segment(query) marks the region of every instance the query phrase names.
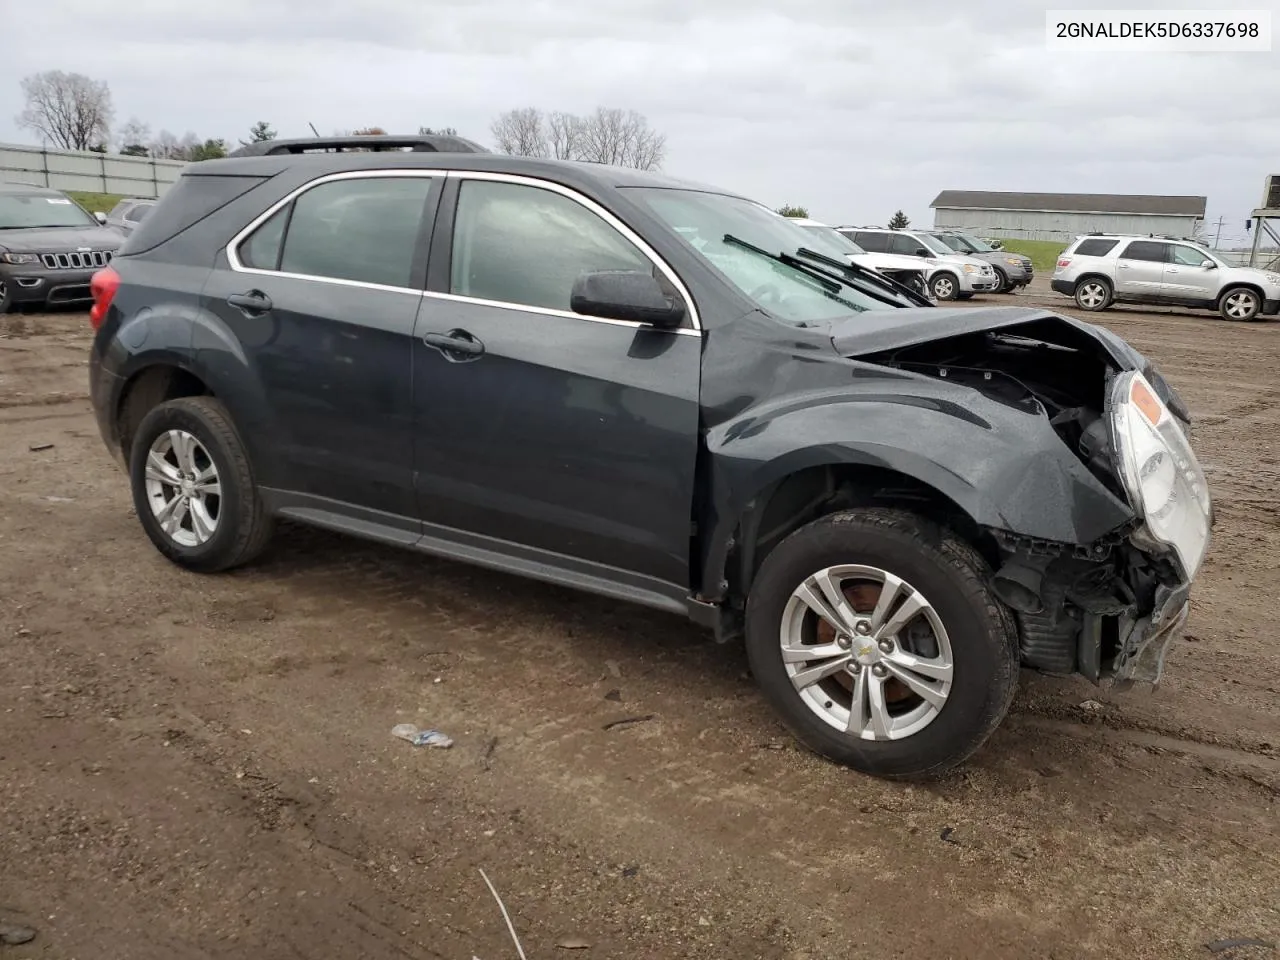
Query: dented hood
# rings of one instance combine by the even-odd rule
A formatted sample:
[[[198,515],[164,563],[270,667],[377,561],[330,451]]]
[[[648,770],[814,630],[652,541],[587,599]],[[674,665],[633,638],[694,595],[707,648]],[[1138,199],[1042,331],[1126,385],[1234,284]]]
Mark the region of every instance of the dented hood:
[[[832,324],[831,340],[834,347],[842,356],[854,358],[887,352],[937,340],[989,331],[1004,331],[1036,339],[1038,330],[1061,325],[1101,344],[1122,369],[1142,369],[1146,364],[1145,358],[1120,338],[1103,328],[1042,309],[1013,307],[989,308],[922,308],[867,311]]]

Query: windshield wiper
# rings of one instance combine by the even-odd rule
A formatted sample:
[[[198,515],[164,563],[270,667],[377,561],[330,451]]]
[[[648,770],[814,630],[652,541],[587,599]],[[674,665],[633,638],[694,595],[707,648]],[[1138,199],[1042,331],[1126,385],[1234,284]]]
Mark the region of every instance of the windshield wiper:
[[[810,249],[802,247],[797,250],[797,256],[805,258],[845,272],[852,273],[860,279],[880,286],[896,297],[907,295],[918,305],[931,305],[927,299],[904,285],[882,274],[875,270],[853,262],[846,262]],[[859,285],[853,284],[859,289],[878,299],[884,300],[879,291],[867,289]]]
[[[783,253],[776,254],[727,233],[723,237],[723,241],[750,251],[774,261],[791,267],[811,278],[831,294],[837,294],[846,283],[840,278],[827,273],[793,256]]]

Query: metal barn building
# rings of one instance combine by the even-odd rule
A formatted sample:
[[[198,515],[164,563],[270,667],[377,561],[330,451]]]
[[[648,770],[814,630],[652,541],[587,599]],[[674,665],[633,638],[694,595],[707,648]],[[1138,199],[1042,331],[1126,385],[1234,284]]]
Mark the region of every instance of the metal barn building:
[[[983,236],[1068,242],[1076,236],[1093,232],[1106,232],[1192,237],[1203,222],[1208,198],[1201,196],[1066,194],[943,190],[931,204],[935,212],[935,229],[961,229]]]

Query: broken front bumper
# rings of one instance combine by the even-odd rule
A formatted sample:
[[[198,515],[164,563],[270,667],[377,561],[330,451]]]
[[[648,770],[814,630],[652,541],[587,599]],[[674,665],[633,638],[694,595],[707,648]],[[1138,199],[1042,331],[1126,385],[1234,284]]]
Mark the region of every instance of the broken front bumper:
[[[1126,689],[1139,681],[1158,686],[1163,673],[1167,654],[1172,644],[1183,635],[1190,611],[1189,596],[1191,586],[1188,582],[1171,589],[1163,586],[1157,589],[1156,607],[1149,616],[1127,623],[1122,622],[1120,630],[1120,647],[1114,662],[1111,683],[1116,689]]]

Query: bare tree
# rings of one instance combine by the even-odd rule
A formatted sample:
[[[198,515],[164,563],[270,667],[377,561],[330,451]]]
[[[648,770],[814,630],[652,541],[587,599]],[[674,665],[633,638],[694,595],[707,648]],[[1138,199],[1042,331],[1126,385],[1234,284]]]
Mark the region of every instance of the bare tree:
[[[360,136],[372,136],[374,135],[383,136],[387,135],[387,131],[379,126],[368,126],[353,130],[351,135]]]
[[[644,116],[633,110],[598,107],[594,114],[581,120],[581,146],[578,159],[598,163],[632,167],[647,170],[658,169],[665,155],[665,136],[650,128]]]
[[[26,103],[24,109],[17,119],[19,126],[33,131],[44,139],[63,149],[85,150],[108,141],[114,111],[109,87],[105,82],[95,81],[84,75],[54,70],[32,75],[20,81]]]
[[[147,156],[149,151],[147,145],[151,137],[151,133],[149,125],[132,116],[120,129],[117,135],[117,144],[121,153],[125,155],[140,156]]]
[[[548,118],[548,138],[550,155],[556,159],[569,160],[579,159],[583,144],[583,118],[569,113],[557,111],[550,114]]]
[[[490,129],[500,151],[510,155],[533,157],[547,157],[549,148],[543,113],[536,108],[529,107],[507,111],[492,122]]]
[[[457,129],[452,127],[432,128],[428,126],[420,126],[418,130],[418,135],[432,135],[453,136],[457,136]]]
[[[182,146],[178,138],[168,130],[162,129],[155,136],[149,145],[150,155],[157,159],[182,159]]]

